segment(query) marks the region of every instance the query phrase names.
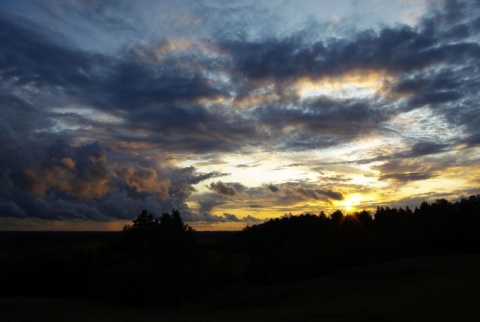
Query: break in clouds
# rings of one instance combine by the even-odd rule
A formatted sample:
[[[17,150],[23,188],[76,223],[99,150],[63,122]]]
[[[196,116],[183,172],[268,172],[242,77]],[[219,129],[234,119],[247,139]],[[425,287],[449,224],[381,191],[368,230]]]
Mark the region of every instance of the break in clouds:
[[[110,220],[132,218],[145,208],[156,215],[177,207],[187,222],[258,222],[257,209],[266,208],[304,211],[317,207],[334,207],[352,193],[371,194],[378,189],[378,200],[363,205],[370,208],[381,202],[406,202],[445,195],[433,188],[408,198],[400,194],[389,199],[409,183],[435,179],[448,172],[470,173],[478,160],[480,117],[478,111],[480,75],[480,1],[435,1],[414,24],[382,24],[373,28],[348,27],[348,32],[336,23],[312,20],[280,32],[278,21],[288,21],[288,11],[281,14],[268,7],[228,6],[203,3],[187,8],[162,8],[168,15],[158,15],[157,29],[153,21],[142,22],[140,4],[92,1],[39,3],[32,1],[9,7],[0,5],[0,146],[0,216],[18,218]],[[278,168],[316,173],[316,178],[277,178],[274,173],[259,183],[239,182],[230,169],[224,166],[231,157],[255,155],[267,155],[273,164],[278,156],[290,155],[291,164],[282,163]],[[475,192],[479,177],[475,172],[453,191],[456,196]],[[237,171],[257,168],[259,164],[236,164]],[[356,182],[350,173],[363,176],[364,182]],[[351,152],[330,153],[348,148]]]

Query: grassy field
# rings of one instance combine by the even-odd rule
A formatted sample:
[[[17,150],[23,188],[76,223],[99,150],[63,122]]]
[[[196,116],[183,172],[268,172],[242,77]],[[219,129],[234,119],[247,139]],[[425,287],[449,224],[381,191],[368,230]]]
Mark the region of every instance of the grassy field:
[[[84,321],[113,321],[117,322],[138,321],[288,321],[480,321],[480,255],[462,255],[415,259],[411,259],[359,268],[344,271],[332,276],[311,281],[271,286],[267,287],[235,288],[226,289],[205,300],[205,304],[190,305],[181,310],[169,310],[153,308],[145,309],[134,309],[103,305],[99,303],[85,300],[57,298],[0,298],[0,321],[67,321],[71,322]]]

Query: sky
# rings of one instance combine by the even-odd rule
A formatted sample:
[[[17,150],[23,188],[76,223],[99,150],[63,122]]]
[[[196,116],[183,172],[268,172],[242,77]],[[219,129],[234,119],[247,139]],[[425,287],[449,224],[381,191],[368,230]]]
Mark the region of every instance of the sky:
[[[392,0],[388,1],[238,0],[159,1],[149,0],[2,0],[0,10],[0,230],[119,230],[145,209],[155,215],[178,208],[185,222],[199,230],[234,230],[288,214],[372,210],[379,206],[412,207],[442,198],[454,201],[480,192],[480,1]]]

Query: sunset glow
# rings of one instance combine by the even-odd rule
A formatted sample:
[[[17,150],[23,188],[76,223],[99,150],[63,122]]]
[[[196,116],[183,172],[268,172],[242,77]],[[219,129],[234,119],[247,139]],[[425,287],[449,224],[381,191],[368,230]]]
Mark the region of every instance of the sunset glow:
[[[353,70],[347,73],[333,77],[326,77],[317,81],[309,79],[300,80],[297,85],[299,96],[303,99],[322,95],[339,99],[344,99],[355,98],[359,99],[364,98],[372,98],[376,95],[380,95],[386,87],[388,83],[394,81],[394,77],[386,75],[386,73],[378,71],[358,70]]]
[[[360,194],[352,194],[339,203],[339,206],[341,206],[348,212],[357,211],[361,211],[361,209],[357,209],[357,205],[358,207],[364,199]]]
[[[145,209],[156,215],[178,208],[185,222],[201,230],[234,230],[288,214],[372,210],[380,206],[411,207],[443,197],[453,201],[479,192],[480,175],[479,60],[480,47],[479,6],[470,1],[459,1],[455,7],[447,1],[348,1],[244,1],[240,2],[196,1],[153,2],[55,1],[5,0],[0,5],[0,147],[0,230],[117,230]]]

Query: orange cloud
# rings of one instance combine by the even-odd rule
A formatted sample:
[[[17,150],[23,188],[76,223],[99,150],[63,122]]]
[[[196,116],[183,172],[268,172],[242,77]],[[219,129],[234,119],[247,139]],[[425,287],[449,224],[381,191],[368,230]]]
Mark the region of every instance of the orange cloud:
[[[161,198],[165,199],[169,197],[169,188],[171,187],[171,183],[169,179],[163,180],[159,180],[157,171],[153,168],[137,167],[136,168],[130,167],[125,167],[118,172],[117,175],[123,178],[128,185],[133,188],[138,192],[149,193],[155,194]]]

